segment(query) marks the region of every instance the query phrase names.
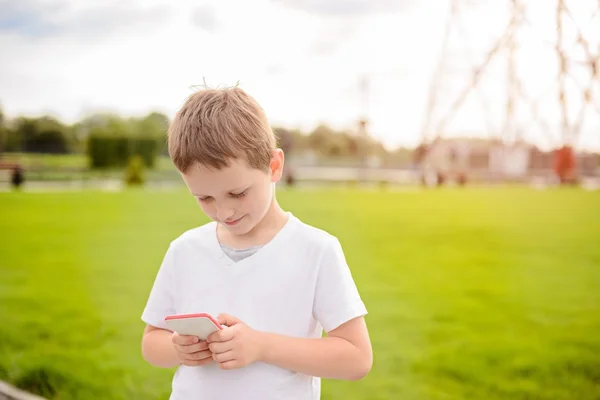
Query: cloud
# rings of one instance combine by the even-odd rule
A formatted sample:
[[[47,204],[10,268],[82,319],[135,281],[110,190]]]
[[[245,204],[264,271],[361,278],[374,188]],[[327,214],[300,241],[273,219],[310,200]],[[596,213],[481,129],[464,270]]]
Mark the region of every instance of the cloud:
[[[282,74],[282,73],[286,71],[286,69],[284,66],[280,65],[270,65],[265,68],[265,74],[269,76]]]
[[[34,38],[68,37],[84,39],[97,38],[134,30],[149,31],[166,22],[170,14],[170,7],[163,5],[142,8],[130,2],[112,3],[91,3],[62,1],[24,0],[17,1],[5,0],[0,0],[0,8],[3,12],[0,16],[0,33],[14,34],[21,37]]]
[[[48,16],[58,14],[65,11],[65,4],[59,4],[55,3],[51,4],[34,0],[23,0],[19,1],[5,0],[0,0],[0,9],[3,11],[0,15],[0,32],[10,32],[25,36],[42,36],[55,33],[58,27],[48,21]]]
[[[394,12],[408,9],[418,3],[414,0],[329,0],[325,1],[319,0],[272,0],[278,3],[312,14],[329,17],[330,16],[338,17],[357,16],[363,16],[368,14]]]
[[[335,53],[341,46],[345,45],[355,37],[360,27],[360,21],[344,20],[340,21],[323,21],[319,27],[317,37],[312,43],[309,50],[309,54],[320,56],[329,56]]]
[[[315,0],[227,0],[220,2],[180,0],[174,5],[166,0],[0,0],[0,47],[2,54],[0,65],[0,100],[7,116],[53,113],[70,123],[80,119],[83,112],[108,109],[127,115],[141,115],[159,109],[171,116],[204,76],[210,86],[239,84],[259,100],[275,124],[310,128],[323,120],[337,127],[353,126],[362,111],[363,95],[359,89],[359,77],[366,75],[370,81],[366,97],[371,133],[392,145],[402,142],[411,143],[417,140],[431,77],[435,70],[449,3],[436,0],[373,0],[369,1]],[[499,5],[485,12],[484,18],[478,13],[466,14],[464,22],[474,38],[486,37],[498,27],[503,29]],[[539,74],[549,68],[531,53],[520,70],[527,82],[551,79],[552,70]],[[469,76],[452,76],[452,86],[467,85]],[[469,113],[481,113],[478,108],[463,109],[466,122],[470,124]],[[472,49],[480,57],[487,49]],[[503,96],[491,105],[503,104]]]
[[[213,7],[207,4],[206,5],[196,6],[192,14],[191,20],[192,24],[198,28],[202,29],[209,32],[215,32],[218,28],[220,24],[215,11]]]

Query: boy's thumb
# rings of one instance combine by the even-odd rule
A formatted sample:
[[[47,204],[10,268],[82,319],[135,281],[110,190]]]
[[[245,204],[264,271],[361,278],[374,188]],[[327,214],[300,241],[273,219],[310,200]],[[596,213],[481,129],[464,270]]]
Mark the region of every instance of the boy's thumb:
[[[218,322],[222,325],[228,326],[229,327],[242,322],[242,321],[235,317],[228,314],[219,314],[217,317]]]

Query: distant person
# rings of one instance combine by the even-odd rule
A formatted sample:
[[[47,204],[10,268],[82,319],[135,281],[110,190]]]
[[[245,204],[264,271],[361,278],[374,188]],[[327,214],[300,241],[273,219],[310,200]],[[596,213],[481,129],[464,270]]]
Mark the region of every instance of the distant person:
[[[191,95],[176,115],[168,131],[169,154],[201,209],[212,221],[183,233],[170,242],[142,314],[142,320],[147,324],[142,339],[142,356],[152,365],[164,368],[179,366],[172,383],[172,400],[195,399],[319,399],[321,378],[357,380],[369,373],[372,363],[372,349],[364,317],[367,311],[354,282],[341,245],[335,236],[305,223],[290,212],[282,209],[275,197],[275,184],[281,179],[284,162],[283,150],[276,148],[276,140],[263,110],[252,97],[237,88],[207,89]],[[225,328],[203,341],[194,336],[183,336],[168,330],[165,319],[169,314],[209,313]],[[323,329],[328,336],[322,339]]]
[[[24,182],[24,173],[22,168],[20,165],[16,165],[12,170],[11,179],[11,183],[14,189],[20,189],[22,185]]]
[[[569,146],[563,146],[555,151],[554,156],[554,171],[561,184],[573,184],[577,182],[576,169],[576,157],[573,148]]]

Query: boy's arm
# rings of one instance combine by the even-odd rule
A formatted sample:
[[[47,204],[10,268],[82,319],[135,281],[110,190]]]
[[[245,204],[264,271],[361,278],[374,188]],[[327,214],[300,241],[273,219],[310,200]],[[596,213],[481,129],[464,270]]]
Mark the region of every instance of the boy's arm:
[[[142,355],[146,361],[155,366],[163,368],[172,368],[180,364],[180,360],[172,342],[172,332],[147,325],[144,331],[142,341]]]
[[[358,317],[347,322],[328,333],[327,337],[315,339],[297,338],[268,333],[260,333],[261,350],[259,360],[286,369],[314,376],[331,379],[356,380],[360,379],[367,375],[371,369],[373,360],[372,349],[364,317]]]
[[[195,336],[182,335],[163,329],[147,325],[144,331],[142,342],[142,351],[144,359],[154,366],[165,368],[171,368],[182,364],[188,366],[201,366],[212,362],[212,355],[208,347],[208,343]]]
[[[234,369],[241,368],[256,361],[260,361],[286,369],[312,376],[332,379],[355,380],[363,378],[371,370],[373,355],[366,324],[363,317],[354,318],[331,331],[326,338],[300,338],[264,332],[256,331],[235,317],[228,315],[218,315],[219,322],[229,327],[208,336],[209,347],[221,369]]]

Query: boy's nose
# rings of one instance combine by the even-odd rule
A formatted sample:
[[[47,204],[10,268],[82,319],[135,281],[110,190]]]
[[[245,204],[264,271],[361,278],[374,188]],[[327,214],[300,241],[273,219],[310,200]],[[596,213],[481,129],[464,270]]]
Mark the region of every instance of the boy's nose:
[[[221,209],[217,210],[217,216],[220,221],[224,221],[234,216],[234,210],[230,209],[226,209],[220,208]]]

